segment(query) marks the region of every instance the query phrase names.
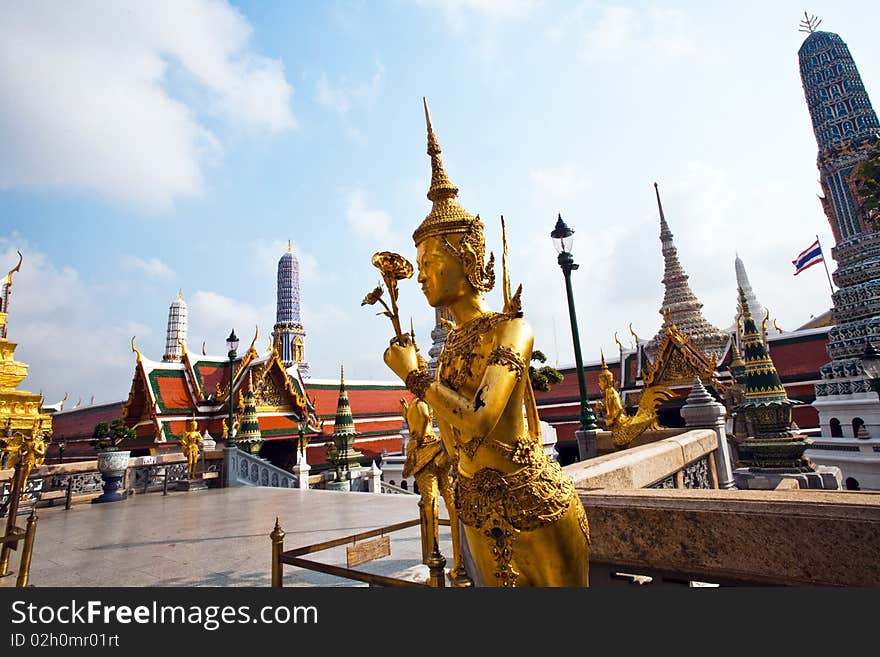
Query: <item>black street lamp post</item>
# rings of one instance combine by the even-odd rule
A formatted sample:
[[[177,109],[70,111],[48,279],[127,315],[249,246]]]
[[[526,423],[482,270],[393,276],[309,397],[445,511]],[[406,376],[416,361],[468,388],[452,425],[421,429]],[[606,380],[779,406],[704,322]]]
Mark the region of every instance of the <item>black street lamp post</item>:
[[[298,427],[298,432],[299,438],[297,448],[299,454],[298,458],[298,462],[301,462],[305,455],[306,444],[305,437],[305,428],[303,422],[304,421],[300,421]]]
[[[580,395],[580,431],[591,431],[599,429],[588,401],[580,345],[579,335],[571,281],[571,272],[579,267],[574,261],[571,251],[574,230],[570,228],[564,223],[559,213],[557,223],[551,234],[555,247],[558,253],[558,262],[564,274],[574,348]]]
[[[239,344],[239,340],[235,334],[233,329],[226,341],[228,349],[229,367],[229,414],[227,430],[227,448],[238,447],[234,440],[233,417],[234,396],[233,385],[233,369],[234,361],[237,355],[236,351]]]

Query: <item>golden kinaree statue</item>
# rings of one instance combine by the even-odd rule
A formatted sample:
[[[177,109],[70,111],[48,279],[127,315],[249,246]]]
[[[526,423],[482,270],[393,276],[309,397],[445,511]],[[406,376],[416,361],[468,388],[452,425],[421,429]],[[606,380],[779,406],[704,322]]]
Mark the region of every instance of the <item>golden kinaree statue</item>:
[[[204,442],[204,438],[197,428],[197,421],[193,418],[188,421],[187,426],[187,431],[183,432],[179,439],[179,444],[182,451],[187,460],[188,468],[187,475],[188,479],[194,479],[200,452],[200,448]]]
[[[648,386],[642,392],[638,408],[635,414],[631,416],[626,413],[619,394],[615,388],[613,374],[608,368],[602,353],[601,360],[601,368],[599,374],[599,386],[603,394],[603,400],[598,403],[599,408],[604,411],[606,427],[612,434],[613,445],[617,448],[623,448],[627,446],[637,437],[646,431],[660,428],[656,412],[657,406],[663,401],[671,398],[673,394],[670,389],[664,386]]]
[[[14,469],[20,461],[22,465],[21,474],[21,489],[25,499],[29,498],[27,492],[27,481],[33,468],[43,466],[47,448],[44,432],[42,430],[42,420],[35,420],[30,433],[17,432],[7,439],[6,448],[9,456],[5,467]]]
[[[452,489],[451,470],[454,464],[433,429],[433,419],[429,408],[424,400],[416,399],[409,403],[401,399],[402,412],[410,432],[410,438],[406,446],[406,456],[402,474],[406,477],[412,476],[418,485],[423,522],[422,539],[422,551],[423,563],[427,563],[435,546],[439,544],[439,520],[438,495],[442,495],[449,513],[453,552],[453,565],[450,572],[450,578],[454,585],[467,586],[472,584],[462,563],[459,526]]]
[[[412,339],[395,336],[383,359],[417,398],[425,400],[435,414],[446,451],[458,461],[454,486],[455,508],[464,526],[467,546],[477,571],[471,574],[479,586],[587,586],[588,580],[589,537],[586,514],[571,482],[556,462],[543,454],[538,417],[527,368],[533,350],[533,333],[519,310],[519,291],[511,299],[505,271],[504,289],[505,312],[492,312],[481,295],[494,287],[493,257],[486,263],[482,220],[467,213],[455,200],[458,190],[448,179],[439,157],[440,151],[425,103],[432,174],[429,196],[434,208],[412,235],[417,249],[418,281],[430,306],[447,309],[454,321],[438,361],[436,377],[429,375]]]

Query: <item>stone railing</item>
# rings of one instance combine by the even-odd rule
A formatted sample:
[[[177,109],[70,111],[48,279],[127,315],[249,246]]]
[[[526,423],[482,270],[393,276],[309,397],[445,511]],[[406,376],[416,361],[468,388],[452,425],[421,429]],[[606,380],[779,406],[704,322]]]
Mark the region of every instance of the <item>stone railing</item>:
[[[715,431],[708,429],[696,429],[651,443],[567,465],[563,468],[579,489],[611,488],[616,489],[635,489],[651,487],[664,488],[718,488],[717,472],[713,456],[718,446],[718,437]]]
[[[591,533],[590,576],[592,587],[623,583],[695,586],[704,583],[719,585],[804,586],[880,586],[880,494],[844,491],[790,490],[606,490],[579,490],[588,518]]]
[[[69,487],[71,502],[86,502],[102,493],[102,478],[94,459],[57,464],[46,465],[33,469],[28,480],[26,491],[36,504],[41,506],[58,499],[67,497]],[[186,478],[186,462],[182,454],[178,452],[160,455],[130,458],[123,484],[123,488],[134,493],[150,492],[163,489],[167,484]],[[202,453],[199,468],[207,472],[223,472],[223,450],[208,450]],[[11,482],[12,469],[0,470],[0,509],[5,502]]]
[[[125,487],[135,493],[143,493],[159,490],[172,489],[175,482],[186,480],[188,472],[187,462],[181,452],[161,455],[136,457],[130,458],[125,480]],[[197,468],[197,473],[217,473],[213,479],[207,479],[207,485],[212,486],[219,480],[223,470],[223,455],[222,450],[206,450],[201,453]]]
[[[572,477],[588,517],[591,538],[590,567],[591,587],[622,584],[703,585],[791,585],[876,586],[880,584],[880,493],[847,491],[718,489],[715,461],[718,439],[715,431],[701,428],[645,445],[565,466],[564,470]]]
[[[274,465],[267,461],[240,449],[226,449],[226,486],[230,487],[239,486],[256,486],[290,488],[297,487],[297,477],[292,473]]]
[[[410,490],[404,489],[398,486],[382,481],[380,481],[380,489],[381,493],[396,494],[415,495],[416,493]]]

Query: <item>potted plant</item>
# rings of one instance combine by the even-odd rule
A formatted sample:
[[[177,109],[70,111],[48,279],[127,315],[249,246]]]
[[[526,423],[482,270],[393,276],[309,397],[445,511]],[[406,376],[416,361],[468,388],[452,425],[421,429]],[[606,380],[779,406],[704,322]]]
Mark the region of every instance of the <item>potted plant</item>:
[[[122,418],[116,418],[111,423],[103,422],[96,425],[90,442],[96,452],[98,469],[101,474],[103,483],[103,494],[99,497],[92,500],[93,503],[100,503],[125,500],[126,496],[120,493],[119,489],[124,478],[131,451],[120,449],[121,444],[127,439],[134,439],[136,434],[133,428],[127,426]]]

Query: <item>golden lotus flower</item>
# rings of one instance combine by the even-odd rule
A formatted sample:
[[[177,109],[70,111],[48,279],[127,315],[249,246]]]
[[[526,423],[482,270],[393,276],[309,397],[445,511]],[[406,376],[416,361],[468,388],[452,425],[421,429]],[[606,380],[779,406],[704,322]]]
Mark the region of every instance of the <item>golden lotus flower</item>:
[[[397,281],[412,277],[414,271],[413,266],[408,260],[399,254],[386,251],[374,254],[372,260],[373,265],[379,269],[387,283],[389,279]]]
[[[372,291],[367,294],[362,301],[361,305],[374,305],[378,301],[380,301],[384,291],[380,284]]]

